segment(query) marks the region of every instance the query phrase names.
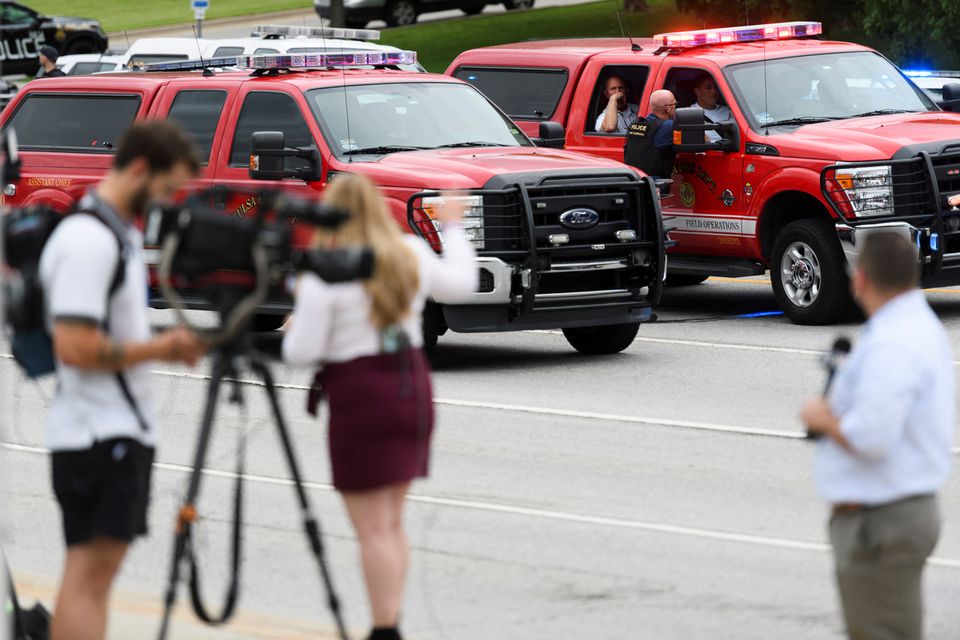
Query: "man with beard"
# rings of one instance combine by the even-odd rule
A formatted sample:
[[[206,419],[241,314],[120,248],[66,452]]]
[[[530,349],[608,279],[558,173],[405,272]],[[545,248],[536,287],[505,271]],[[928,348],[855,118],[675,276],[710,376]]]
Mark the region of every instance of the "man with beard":
[[[150,390],[150,361],[196,363],[205,348],[196,334],[179,327],[152,337],[147,310],[147,276],[141,251],[142,237],[134,224],[151,202],[169,201],[200,168],[191,143],[181,130],[169,122],[153,121],[133,125],[120,142],[110,171],[98,186],[81,200],[76,211],[60,223],[42,251],[40,269],[57,366],[58,385],[47,422],[47,446],[52,452],[52,482],[61,511],[66,545],[66,559],[51,630],[53,640],[97,640],[106,636],[109,590],[132,540],[147,533],[146,516],[157,427]]]
[[[637,107],[628,103],[628,95],[629,87],[619,76],[611,76],[606,80],[604,94],[608,101],[606,108],[598,117],[595,124],[595,130],[599,132],[625,134],[630,123],[636,119],[638,112]]]

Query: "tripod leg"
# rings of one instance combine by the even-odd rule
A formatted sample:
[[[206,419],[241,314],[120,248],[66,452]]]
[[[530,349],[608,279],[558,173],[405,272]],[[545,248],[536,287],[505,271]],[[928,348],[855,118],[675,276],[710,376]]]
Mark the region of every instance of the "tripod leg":
[[[318,522],[314,515],[305,490],[290,436],[278,401],[271,372],[262,362],[254,362],[251,366],[263,379],[281,441],[294,483],[297,496],[304,518],[304,529],[319,566],[323,583],[328,595],[328,604],[337,626],[341,639],[347,640],[348,638],[340,607],[340,603],[335,591],[327,564]]]
[[[196,517],[195,501],[198,496],[202,471],[212,431],[220,387],[227,368],[226,357],[218,354],[214,358],[211,380],[208,389],[202,422],[195,453],[193,469],[189,477],[187,494],[177,515],[176,534],[168,584],[164,602],[164,611],[159,636],[160,640],[166,638],[170,617],[176,597],[176,591],[180,576],[181,563],[186,552],[190,533],[190,528]]]

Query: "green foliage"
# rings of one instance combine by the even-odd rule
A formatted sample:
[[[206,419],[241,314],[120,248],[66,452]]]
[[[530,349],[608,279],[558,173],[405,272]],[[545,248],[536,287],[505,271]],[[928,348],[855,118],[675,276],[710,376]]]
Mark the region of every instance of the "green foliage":
[[[960,44],[960,5],[954,0],[913,0],[907,3],[896,0],[866,0],[864,26],[868,33],[887,40],[890,44],[889,55],[902,66],[934,66],[943,67],[956,65],[956,53]]]

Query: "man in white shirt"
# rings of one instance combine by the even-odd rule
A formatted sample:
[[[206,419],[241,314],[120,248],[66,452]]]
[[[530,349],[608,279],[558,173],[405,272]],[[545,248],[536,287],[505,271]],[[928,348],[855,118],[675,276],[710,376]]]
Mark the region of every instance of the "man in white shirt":
[[[936,496],[948,476],[952,461],[956,397],[952,350],[944,328],[917,287],[919,264],[915,246],[895,233],[868,236],[858,258],[852,281],[853,296],[869,318],[856,348],[838,370],[828,398],[813,398],[805,404],[800,416],[810,432],[822,436],[815,458],[815,477],[820,495],[833,506],[829,528],[835,561],[835,571],[848,634],[854,640],[917,639],[923,638],[922,571],[937,542],[940,524]]]
[[[149,361],[196,363],[204,348],[198,336],[181,328],[152,337],[147,310],[147,277],[141,252],[142,236],[133,224],[151,202],[168,201],[200,168],[191,143],[177,126],[163,120],[132,125],[119,143],[111,170],[96,188],[83,197],[78,210],[60,223],[42,251],[40,270],[57,367],[58,388],[48,417],[47,444],[52,452],[53,487],[60,507],[67,554],[51,630],[53,640],[105,638],[109,590],[131,541],[145,533],[152,460],[157,433],[150,388]]]
[[[694,80],[693,90],[697,100],[693,106],[699,106],[704,112],[706,122],[717,123],[733,120],[729,107],[719,102],[720,95],[719,90],[712,76],[707,73],[703,73]],[[706,131],[707,141],[714,142],[722,139],[719,133],[714,131]]]
[[[603,112],[596,119],[595,128],[596,132],[626,134],[629,124],[637,118],[638,110],[636,105],[628,103],[629,86],[618,76],[611,76],[606,81],[603,95],[607,98],[608,102]]]

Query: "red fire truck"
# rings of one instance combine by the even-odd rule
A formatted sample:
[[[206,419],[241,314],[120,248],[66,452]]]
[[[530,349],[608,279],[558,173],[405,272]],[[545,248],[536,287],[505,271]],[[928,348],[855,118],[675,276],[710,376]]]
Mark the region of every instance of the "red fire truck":
[[[663,222],[678,245],[670,250],[668,284],[697,284],[712,275],[743,276],[770,272],[774,293],[785,314],[796,323],[819,324],[839,319],[850,307],[846,265],[867,233],[893,229],[916,242],[925,285],[960,284],[960,218],[945,205],[945,196],[960,192],[960,115],[944,112],[880,53],[856,44],[820,40],[820,23],[797,22],[662,34],[648,39],[586,39],[528,42],[470,50],[457,57],[446,73],[476,85],[526,131],[552,128],[554,137],[565,137],[567,149],[622,161],[625,135],[596,130],[608,101],[604,91],[606,80],[617,77],[629,87],[629,100],[643,117],[649,114],[649,97],[654,90],[670,89],[678,101],[673,137],[677,154],[668,196],[663,201]],[[705,77],[716,85],[719,108],[729,119],[716,123],[704,122],[704,114],[694,90]],[[944,86],[945,109],[960,107],[960,85]]]
[[[380,185],[395,217],[439,247],[443,240],[431,217],[443,190],[460,189],[469,207],[464,226],[478,251],[479,289],[467,299],[435,301],[428,309],[424,324],[428,345],[448,329],[471,332],[560,327],[575,348],[588,353],[614,353],[627,347],[659,298],[664,272],[664,239],[655,184],[640,174],[612,160],[538,146],[471,85],[448,77],[402,71],[397,66],[416,62],[413,52],[354,52],[250,57],[152,65],[152,71],[49,79],[27,84],[0,117],[0,127],[15,129],[21,146],[22,179],[4,189],[9,205],[48,203],[65,209],[109,168],[114,143],[134,120],[159,117],[177,120],[195,139],[204,167],[193,188],[209,190],[216,205],[235,215],[250,215],[260,205],[256,195],[235,195],[273,187],[316,198],[337,174],[351,172],[366,175]],[[250,158],[283,152],[287,178],[265,180]],[[265,324],[276,324],[291,303],[279,290],[261,310]],[[301,244],[308,242],[310,230],[301,225],[296,236]],[[272,149],[258,149],[252,140],[271,140]],[[191,305],[201,308],[203,300],[195,296]]]

